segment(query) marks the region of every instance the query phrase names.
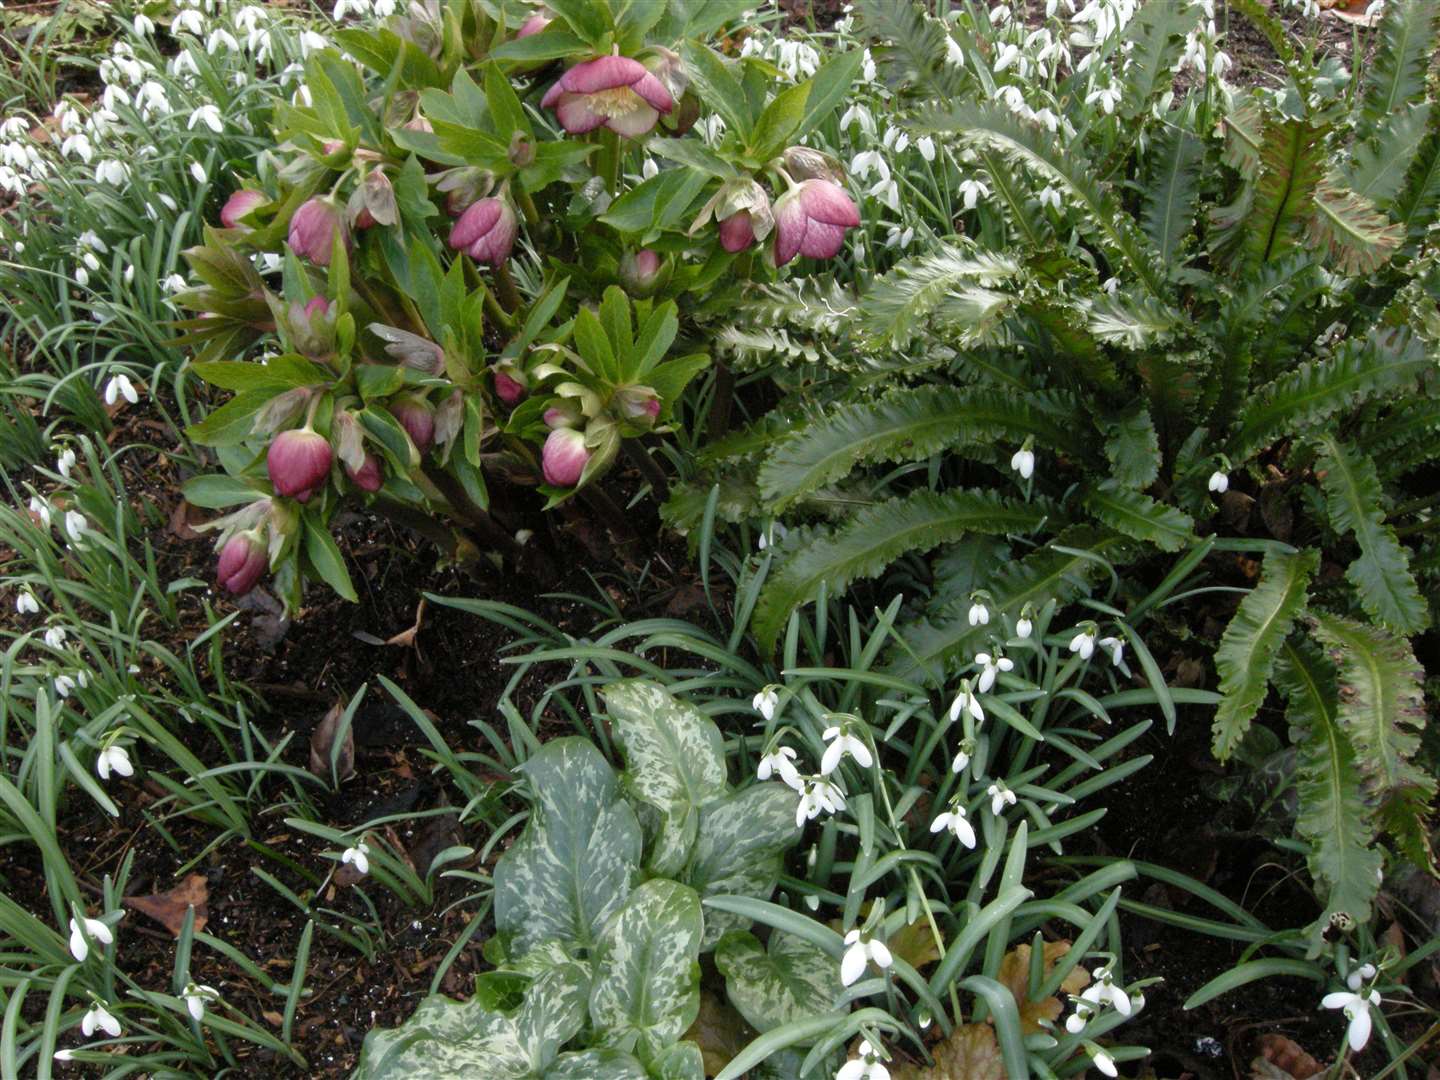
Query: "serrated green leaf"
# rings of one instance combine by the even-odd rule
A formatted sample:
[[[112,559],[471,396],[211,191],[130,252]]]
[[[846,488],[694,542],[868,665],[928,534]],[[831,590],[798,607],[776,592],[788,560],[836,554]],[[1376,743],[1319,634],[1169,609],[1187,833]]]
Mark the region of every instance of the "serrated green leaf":
[[[637,887],[600,937],[595,956],[595,979],[590,998],[590,1018],[605,1044],[650,1055],[673,1045],[695,1020],[699,1010],[699,953],[703,930],[700,900],[694,889],[670,880],[656,879]]]
[[[573,736],[549,741],[521,767],[533,794],[532,818],[519,838],[498,861],[494,872],[496,929],[513,935],[515,955],[520,956],[540,942],[553,937],[570,946],[588,948],[595,943],[602,927],[622,907],[641,860],[641,831],[633,811],[621,797],[618,780],[608,763],[588,740]]]
[[[1312,551],[1289,554],[1273,550],[1264,560],[1260,580],[1251,592],[1245,596],[1224,632],[1215,657],[1223,697],[1214,717],[1212,749],[1216,757],[1223,761],[1231,755],[1245,735],[1266,694],[1277,655],[1307,601],[1306,588],[1318,562],[1318,554]]]
[[[1148,169],[1142,200],[1141,224],[1143,229],[1167,266],[1175,264],[1185,238],[1192,233],[1199,191],[1199,170],[1204,148],[1200,139],[1183,127],[1166,125],[1157,133],[1154,147],[1146,158]]]
[[[1142,404],[1138,404],[1104,421],[1102,426],[1106,433],[1105,453],[1112,466],[1112,475],[1117,484],[1130,489],[1142,490],[1154,483],[1159,474],[1161,458],[1158,436],[1148,409]]]
[[[1085,505],[1102,523],[1128,536],[1151,543],[1165,551],[1178,551],[1196,540],[1193,520],[1181,511],[1161,503],[1139,492],[1115,486],[1108,481],[1086,496]]]
[[[840,981],[839,964],[827,951],[804,939],[777,930],[770,935],[768,951],[750,932],[737,931],[726,934],[715,947],[715,964],[726,980],[726,988],[730,1001],[756,1030],[763,1033],[785,1024],[827,1013],[832,1009]]]
[[[1018,295],[993,291],[993,287],[1021,277],[1021,264],[1011,257],[955,242],[942,242],[936,250],[903,260],[869,286],[860,309],[861,334],[878,345],[901,350],[931,324],[938,329],[960,328],[962,340],[978,340],[977,334],[1016,303]]]
[[[797,795],[782,784],[755,784],[702,810],[693,856],[683,879],[702,896],[733,895],[768,900],[778,882],[782,853],[801,839],[794,821]],[[728,912],[706,911],[703,947],[709,950],[727,930],[747,928],[750,921]]]

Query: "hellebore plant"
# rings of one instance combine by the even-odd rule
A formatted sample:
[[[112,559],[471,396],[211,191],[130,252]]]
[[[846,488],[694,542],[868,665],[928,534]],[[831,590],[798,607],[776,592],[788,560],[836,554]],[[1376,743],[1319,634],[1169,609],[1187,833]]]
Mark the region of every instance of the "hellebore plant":
[[[862,61],[859,51],[840,55],[803,83],[777,81],[757,58],[726,59],[708,47],[734,17],[729,6],[588,0],[535,12],[514,30],[482,13],[457,22],[396,15],[379,30],[343,29],[337,37],[349,56],[319,50],[305,65],[306,99],[277,108],[275,141],[224,205],[204,244],[186,253],[197,283],[175,298],[190,313],[175,344],[193,350],[192,371],[234,397],[188,431],[194,441],[218,448],[232,480],[199,477],[186,488],[192,504],[226,512],[216,519],[219,587],[240,595],[269,574],[287,609],[299,607],[305,580],[319,578],[348,599],[355,593],[329,525],[344,501],[359,502],[438,543],[445,559],[479,570],[486,551],[535,570],[548,555],[514,539],[536,527],[527,515],[576,497],[620,534],[633,529],[601,482],[621,460],[637,471],[657,501],[669,494],[666,472],[644,447],[672,431],[686,386],[710,365],[689,313],[730,302],[748,285],[837,255],[859,218],[839,164],[799,142],[842,104]],[[710,102],[745,103],[725,110],[726,134],[712,147],[690,129]],[[398,49],[408,59],[396,69],[385,57]],[[559,133],[534,120],[541,115],[556,119]]]

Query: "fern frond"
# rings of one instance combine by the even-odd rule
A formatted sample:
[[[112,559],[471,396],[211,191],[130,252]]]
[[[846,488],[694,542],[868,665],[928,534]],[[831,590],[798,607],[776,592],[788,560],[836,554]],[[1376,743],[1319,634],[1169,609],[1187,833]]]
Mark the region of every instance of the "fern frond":
[[[1173,70],[1180,59],[1186,38],[1200,22],[1202,7],[1193,3],[1162,3],[1144,4],[1125,29],[1124,36],[1130,50],[1124,73],[1124,94],[1119,110],[1121,117],[1132,120],[1149,112],[1156,98],[1174,87]]]
[[[1112,295],[1101,294],[1085,303],[1088,310],[1088,329],[1099,341],[1136,350],[1167,341],[1175,329],[1183,323],[1183,318],[1177,310],[1151,297],[1118,294]]]
[[[1327,249],[1329,257],[1344,274],[1371,273],[1385,263],[1399,247],[1404,237],[1402,227],[1377,211],[1369,199],[1325,181],[1320,184],[1314,194],[1314,212],[1308,223],[1306,239],[1309,244]]]
[[[1344,176],[1344,185],[1362,197],[1380,204],[1387,204],[1401,191],[1407,175],[1425,139],[1432,109],[1432,102],[1421,102],[1410,106],[1387,121],[1375,138],[1356,142],[1352,154],[1352,160]]]
[[[1370,905],[1378,891],[1382,856],[1373,846],[1376,827],[1359,782],[1353,750],[1339,725],[1337,714],[1338,691],[1335,669],[1312,641],[1296,633],[1285,642],[1274,672],[1274,683],[1286,700],[1290,742],[1296,749],[1297,832],[1309,845],[1308,869],[1325,898],[1325,910],[1316,925],[1319,930],[1327,926],[1331,915],[1344,912],[1361,924],[1369,918]]]
[[[1432,0],[1394,0],[1387,5],[1379,27],[1378,44],[1368,66],[1358,125],[1358,137],[1367,139],[1375,135],[1391,114],[1412,102],[1423,99],[1427,69],[1436,51],[1436,26],[1440,11]]]
[[[964,331],[963,340],[952,342],[961,348],[977,342],[987,327],[1015,303],[1015,296],[988,288],[1014,279],[1022,273],[1020,263],[1012,258],[954,244],[943,244],[935,251],[903,261],[875,280],[859,304],[861,333],[879,345],[902,350],[930,321]]]
[[[1307,585],[1318,563],[1318,553],[1311,551],[1288,554],[1275,550],[1266,555],[1258,584],[1245,596],[1225,630],[1215,656],[1222,696],[1213,723],[1212,750],[1219,760],[1226,761],[1242,741],[1264,699],[1280,648],[1290,632],[1295,619],[1305,608]]]
[[[1088,527],[1076,527],[1062,532],[1048,545],[1009,565],[986,584],[996,610],[1016,615],[1026,603],[1041,607],[1053,599],[1064,603],[1089,590],[1093,579],[1105,573],[1107,564],[1124,562],[1134,553],[1135,543],[1122,535]],[[905,647],[896,646],[889,654],[887,671],[905,679],[925,674],[941,680],[948,671],[970,662],[973,653],[989,636],[987,626],[972,627],[967,620],[968,598],[943,606],[927,616],[896,628]]]
[[[921,7],[910,0],[861,0],[858,6],[862,26],[873,41],[872,52],[885,70],[888,82],[913,89],[931,100],[948,98],[962,93],[965,86],[964,70],[950,62],[949,32],[944,24],[925,13]]]
[[[1273,117],[1266,125],[1260,151],[1261,163],[1254,187],[1254,195],[1241,240],[1241,253],[1250,265],[1258,265],[1281,257],[1298,247],[1301,241],[1301,227],[1310,216],[1325,164],[1325,129],[1301,121]]]
[[[1103,524],[1130,537],[1150,543],[1165,551],[1177,551],[1195,541],[1194,521],[1180,510],[1158,502],[1140,492],[1116,486],[1113,481],[1105,481],[1085,498],[1085,507]]]
[[[1434,366],[1416,338],[1403,328],[1375,331],[1362,340],[1346,340],[1329,359],[1312,362],[1258,389],[1253,396],[1255,403],[1242,414],[1240,428],[1231,441],[1227,452],[1235,460],[1244,460],[1251,452],[1283,436],[1294,434],[1342,409],[1354,407],[1364,401],[1414,385],[1419,377]]]
[[[756,605],[752,628],[763,648],[770,650],[793,609],[816,598],[822,585],[837,594],[857,579],[878,576],[891,562],[910,552],[922,553],[975,532],[994,535],[1030,532],[1049,518],[1052,508],[1041,502],[1022,503],[981,492],[956,491],[939,494],[922,489],[902,499],[887,501],[861,510],[841,526],[831,529],[802,528],[791,532],[780,552],[778,564],[767,580]]]
[[[1404,229],[1409,243],[1416,244],[1420,242],[1434,223],[1440,210],[1440,110],[1432,110],[1429,131],[1416,155],[1401,192],[1395,199],[1394,211],[1396,218]]]
[[[1265,110],[1253,88],[1246,88],[1237,92],[1230,108],[1222,118],[1227,140],[1220,159],[1247,180],[1253,180],[1259,170],[1265,126]]]
[[[1411,574],[1407,553],[1391,528],[1386,525],[1381,505],[1383,494],[1373,460],[1327,432],[1316,439],[1321,453],[1319,461],[1330,521],[1339,534],[1353,532],[1361,553],[1348,568],[1346,577],[1356,589],[1365,612],[1404,635],[1420,633],[1428,624],[1428,609]]]
[[[1136,405],[1126,411],[1106,420],[1102,426],[1107,435],[1104,449],[1112,467],[1112,477],[1120,486],[1136,490],[1148,488],[1158,478],[1161,461],[1161,455],[1158,436],[1148,410],[1142,405]]]
[[[1410,403],[1367,427],[1357,438],[1357,446],[1375,462],[1383,481],[1396,478],[1420,465],[1440,460],[1440,399]]]
[[[918,127],[953,134],[964,143],[977,149],[994,151],[1039,175],[1046,182],[1060,189],[1067,203],[1078,212],[1083,229],[1126,264],[1152,295],[1163,298],[1164,284],[1157,270],[1158,258],[1113,194],[1096,182],[1091,166],[1073,145],[1066,146],[1036,123],[1022,120],[1007,110],[994,105],[964,103],[945,110],[932,109]]]
[[[1424,675],[1407,641],[1380,628],[1337,616],[1316,615],[1312,630],[1337,668],[1339,683],[1337,716],[1354,749],[1357,766],[1370,794],[1379,800],[1381,826],[1396,836],[1409,857],[1422,866],[1430,866],[1431,858],[1425,815],[1429,799],[1436,793],[1436,780],[1414,760],[1426,719],[1422,688]]]
[[[1175,264],[1183,243],[1193,228],[1199,191],[1199,168],[1203,155],[1203,144],[1194,134],[1179,125],[1161,129],[1147,158],[1146,182],[1142,197],[1141,226],[1165,265],[1170,266]],[[1165,6],[1152,4],[1145,9]]]

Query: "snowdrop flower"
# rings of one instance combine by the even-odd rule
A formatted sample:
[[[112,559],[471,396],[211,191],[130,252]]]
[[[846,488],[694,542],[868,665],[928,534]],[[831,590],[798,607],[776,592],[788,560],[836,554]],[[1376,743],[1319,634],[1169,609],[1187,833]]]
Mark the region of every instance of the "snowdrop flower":
[[[764,781],[770,779],[772,775],[776,775],[788,786],[797,791],[802,790],[804,783],[793,763],[797,755],[793,748],[786,746],[779,746],[762,757],[757,768],[757,779]]]
[[[1099,646],[1110,654],[1112,662],[1115,666],[1120,666],[1123,661],[1123,653],[1125,644],[1123,640],[1112,636],[1107,636],[1096,642]]]
[[[964,53],[958,42],[954,37],[947,34],[946,41],[946,51],[947,49],[946,62],[956,67],[963,67],[965,62]]]
[[[1320,1003],[1324,1009],[1341,1009],[1349,1022],[1346,1039],[1353,1052],[1360,1052],[1368,1042],[1373,1028],[1372,1008],[1381,1005],[1381,996],[1373,989],[1365,993],[1344,991],[1327,994]]]
[[[1022,479],[1030,479],[1034,472],[1035,456],[1032,450],[1027,445],[1016,451],[1010,461],[1010,467],[1020,475]]]
[[[848,726],[831,726],[823,732],[822,736],[829,744],[821,760],[821,775],[828,775],[835,770],[846,753],[850,754],[862,768],[869,768],[873,763],[873,757],[863,740],[849,733]]]
[[[1121,987],[1115,984],[1109,966],[1102,966],[1092,971],[1092,983],[1081,993],[1081,999],[1092,1004],[1097,1010],[1107,1003],[1114,1007],[1122,1016],[1130,1016],[1133,1006],[1130,995]]]
[[[93,1036],[97,1030],[101,1030],[113,1038],[118,1038],[122,1030],[118,1020],[100,1004],[96,1002],[86,1013],[82,1019],[81,1026],[82,1033],[88,1038]]]
[[[242,51],[238,41],[229,31],[223,28],[216,28],[209,36],[206,43],[206,51],[208,55],[213,55],[222,48],[230,53],[237,53]]]
[[[92,144],[86,134],[82,132],[77,132],[66,137],[61,143],[61,154],[65,157],[77,157],[87,164],[93,160],[94,153]]]
[[[888,163],[883,155],[877,150],[872,149],[858,153],[851,159],[850,172],[857,179],[864,179],[873,173],[879,176],[884,182],[890,179],[891,173]]]
[[[1114,296],[1117,292],[1120,283],[1118,277],[1110,277],[1101,284],[1102,289],[1109,295]]]
[[[1367,20],[1373,22],[1377,20],[1383,15],[1386,5],[1384,0],[1373,0],[1366,8],[1364,14]]]
[[[783,542],[789,532],[780,522],[771,522],[769,526],[761,532],[757,542],[757,549],[762,552],[778,543]]]
[[[998,816],[1002,813],[1005,807],[1015,805],[1017,801],[1015,793],[1002,783],[998,781],[988,787],[986,793],[990,798],[992,814]]]
[[[96,177],[97,181],[118,187],[128,184],[130,177],[130,169],[125,163],[112,159],[108,159],[99,163],[96,168]]]
[[[1118,1069],[1112,1057],[1104,1050],[1097,1046],[1087,1045],[1086,1048],[1097,1070],[1106,1076],[1113,1078],[1118,1077]]]
[[[868,939],[862,938],[860,929],[852,929],[845,937],[844,942],[847,947],[842,959],[841,970],[842,985],[849,986],[859,979],[865,971],[868,962],[873,961],[880,970],[888,969],[892,963],[892,955],[884,943],[876,939]]]
[[[224,130],[224,123],[218,106],[211,104],[205,104],[193,110],[187,122],[187,130],[192,130],[201,123],[217,134]]]
[[[58,650],[62,648],[66,639],[67,633],[63,627],[56,626],[47,629],[44,635],[44,639],[47,645],[53,649]]]
[[[1075,1012],[1067,1017],[1064,1025],[1067,1032],[1073,1035],[1077,1035],[1081,1033],[1090,1019],[1095,1015],[1098,1010],[1092,1003],[1082,999],[1075,1002]]]
[[[77,545],[81,543],[88,529],[88,524],[83,514],[79,511],[71,510],[66,512],[64,520],[65,530],[72,543]]]
[[[752,706],[767,722],[772,720],[779,703],[778,688],[772,684],[765,687],[752,698]]]
[[[122,396],[129,404],[136,404],[138,400],[138,394],[128,376],[123,373],[118,373],[109,380],[104,391],[104,399],[107,405],[114,406]]]
[[[847,1061],[836,1074],[835,1080],[890,1080],[890,1073],[881,1061],[875,1048],[868,1041],[862,1040],[858,1049],[859,1057]]]
[[[112,944],[114,937],[110,927],[100,920],[88,918],[78,921],[72,917],[69,921],[69,949],[77,962],[84,963],[89,954],[89,943],[91,939],[105,946]]]
[[[69,675],[59,675],[53,681],[53,686],[54,690],[59,697],[63,699],[67,698],[73,691],[77,684],[77,679]]]
[[[22,615],[27,614],[38,614],[40,610],[38,601],[31,590],[27,588],[19,592],[16,597],[15,604],[17,613]]]
[[[1377,974],[1377,969],[1374,964],[1365,963],[1350,972],[1346,979],[1346,985],[1353,992],[1358,992],[1362,984],[1374,979]]]
[[[1061,198],[1059,193],[1054,187],[1047,185],[1039,194],[1038,199],[1042,207],[1049,206],[1058,212],[1061,208]]]
[[[1208,490],[1213,493],[1218,494],[1223,494],[1228,490],[1229,484],[1228,476],[1220,470],[1215,470],[1210,476],[1207,483]]]
[[[1017,69],[1017,73],[1023,78],[1027,73],[1028,60],[1021,52],[1019,46],[1013,43],[1004,43],[999,48],[993,70],[998,74],[1013,66]]]
[[[975,662],[981,665],[982,669],[978,685],[979,693],[988,693],[995,683],[999,673],[1012,671],[1014,667],[1014,662],[1000,655],[993,657],[987,653],[978,653],[975,658]]]
[[[128,753],[125,748],[116,744],[111,744],[102,750],[96,761],[96,772],[102,780],[108,781],[112,771],[119,776],[128,778],[134,774],[134,768]]]
[[[208,1003],[218,1000],[220,994],[214,988],[206,985],[198,985],[192,982],[186,986],[181,996],[191,1017],[197,1022],[202,1020]]]
[[[1028,639],[1031,635],[1033,631],[1033,621],[1026,610],[1021,615],[1016,624],[1016,635],[1022,639]]]
[[[961,688],[952,702],[948,712],[949,723],[956,723],[967,712],[977,724],[984,724],[984,712],[976,696],[972,691],[969,680],[962,680]]]
[[[163,279],[161,285],[167,292],[174,293],[187,289],[187,282],[184,276],[177,274],[172,274]]]
[[[1085,104],[1099,103],[1105,114],[1111,115],[1122,96],[1120,89],[1115,86],[1105,86],[1093,89],[1085,99]]]
[[[1096,632],[1094,627],[1080,629],[1071,639],[1068,646],[1070,652],[1079,655],[1081,659],[1087,660],[1092,656],[1096,642]]]
[[[961,744],[952,762],[952,772],[957,774],[963,772],[969,763],[975,747],[973,741],[969,739],[964,739]]]
[[[840,124],[842,131],[847,130],[854,124],[858,124],[862,132],[872,138],[876,133],[876,125],[872,114],[864,104],[857,102],[850,106],[842,116]]]
[[[642,165],[641,174],[643,179],[648,180],[659,174],[659,169],[658,165],[653,158],[647,157]]]
[[[922,136],[916,142],[916,146],[922,157],[927,163],[935,161],[936,155],[936,147],[933,138],[929,136]]]
[[[968,622],[971,627],[989,624],[989,612],[983,600],[972,597],[972,603],[968,611]]]
[[[303,56],[307,58],[312,52],[325,50],[329,47],[329,43],[325,37],[312,30],[306,30],[301,34],[300,43]]]
[[[966,210],[974,210],[981,196],[988,197],[990,193],[988,187],[981,181],[972,178],[968,178],[960,183],[959,190],[963,199],[963,205]]]
[[[205,22],[200,12],[192,9],[182,9],[176,14],[172,23],[172,33],[178,33],[187,31],[197,36],[203,35],[205,30]]]
[[[72,448],[65,448],[58,457],[56,468],[63,478],[70,479],[71,469],[77,464],[77,456]]]
[[[76,267],[74,276],[77,283],[83,287],[89,285],[89,272],[84,266]]]
[[[51,527],[52,517],[52,509],[48,501],[38,495],[32,497],[29,502],[28,507],[32,516],[43,524],[47,529]]]
[[[814,819],[822,812],[837,813],[845,807],[845,795],[836,786],[821,778],[812,778],[804,781],[800,800],[796,814],[796,825],[801,828],[805,821]]]
[[[884,244],[888,248],[900,247],[908,248],[913,241],[915,233],[914,226],[907,227],[902,230],[899,226],[889,226]]]
[[[937,833],[948,828],[964,847],[973,850],[976,846],[976,834],[965,814],[964,808],[957,802],[952,809],[937,816],[931,823],[930,832]]]
[[[356,846],[345,849],[342,853],[341,860],[342,864],[348,864],[353,866],[357,873],[364,875],[368,874],[369,867],[368,854],[369,848],[364,842],[360,842]]]
[[[133,29],[136,34],[143,37],[148,37],[154,34],[155,26],[153,21],[142,13],[136,15],[133,21]]]

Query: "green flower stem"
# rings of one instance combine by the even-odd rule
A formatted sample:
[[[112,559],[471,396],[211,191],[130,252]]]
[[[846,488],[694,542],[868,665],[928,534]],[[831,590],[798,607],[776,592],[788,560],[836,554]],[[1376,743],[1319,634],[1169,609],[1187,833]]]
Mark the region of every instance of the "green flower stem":
[[[646,448],[634,439],[622,440],[622,446],[626,455],[637,468],[650,485],[653,495],[658,502],[666,502],[669,497],[668,479],[662,468],[655,461]]]
[[[506,263],[502,262],[495,268],[495,279],[502,307],[508,313],[513,313],[521,307],[522,301]]]

